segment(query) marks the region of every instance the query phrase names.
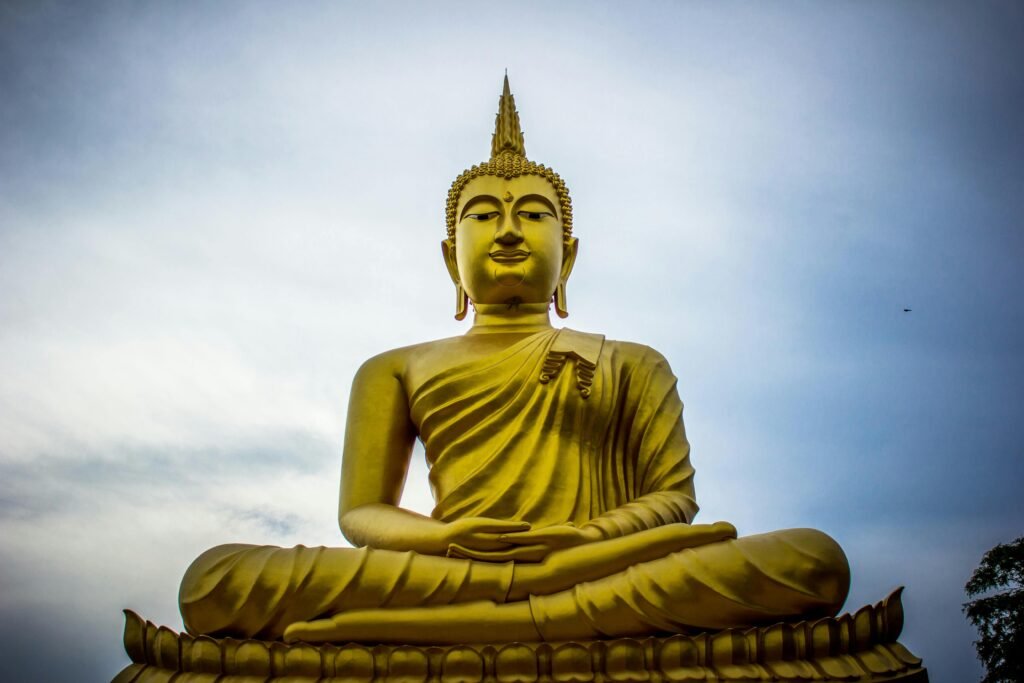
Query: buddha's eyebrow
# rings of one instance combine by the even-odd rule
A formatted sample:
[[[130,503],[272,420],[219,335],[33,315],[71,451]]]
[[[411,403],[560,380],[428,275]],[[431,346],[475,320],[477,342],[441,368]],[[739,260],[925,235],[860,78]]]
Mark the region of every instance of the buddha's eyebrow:
[[[557,217],[558,213],[556,207],[547,198],[542,195],[536,194],[528,194],[520,198],[516,204],[517,209],[522,204],[529,201],[537,201],[545,205],[550,210],[553,215]]]
[[[470,209],[481,203],[492,203],[497,206],[500,206],[498,198],[488,195],[479,195],[475,196],[467,202],[459,216],[459,220],[462,220]]]

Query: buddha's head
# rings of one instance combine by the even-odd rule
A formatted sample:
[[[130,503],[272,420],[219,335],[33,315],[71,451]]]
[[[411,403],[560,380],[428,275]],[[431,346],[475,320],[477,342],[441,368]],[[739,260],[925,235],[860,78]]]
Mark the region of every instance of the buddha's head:
[[[560,177],[551,169],[527,160],[519,119],[506,75],[494,132],[490,160],[465,171],[455,180],[449,192],[446,209],[447,237],[442,243],[443,255],[457,292],[457,320],[466,316],[467,301],[480,304],[548,304],[553,298],[558,316],[566,317],[565,286],[576,258],[578,242],[572,235],[572,211],[568,190]]]

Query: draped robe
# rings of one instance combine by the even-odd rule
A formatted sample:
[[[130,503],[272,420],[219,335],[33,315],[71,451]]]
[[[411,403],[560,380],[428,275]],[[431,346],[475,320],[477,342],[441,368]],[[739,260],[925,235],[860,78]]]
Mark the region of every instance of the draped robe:
[[[410,415],[424,443],[436,505],[432,516],[446,522],[472,516],[528,521],[536,528],[567,523],[596,526],[607,539],[667,524],[690,522],[698,509],[675,378],[663,356],[649,348],[568,330],[549,330],[532,335],[491,356],[443,370],[415,389],[410,397]],[[793,617],[835,614],[845,599],[850,577],[845,557],[837,544],[819,531],[800,529],[753,536],[682,550],[555,594],[528,597],[539,639],[551,640],[617,636],[745,626]],[[290,623],[366,608],[424,607],[484,600],[504,603],[514,574],[513,563],[491,563],[370,549],[226,545],[209,550],[192,564],[183,580],[179,600],[186,627],[192,633],[278,639]]]
[[[435,502],[433,517],[446,522],[470,516],[527,521],[537,528],[570,522],[598,526],[607,538],[672,522],[690,522],[697,511],[689,451],[681,417],[683,407],[676,390],[676,380],[663,357],[649,347],[619,342],[605,342],[604,337],[567,330],[551,330],[530,336],[490,358],[460,365],[437,374],[417,388],[410,398],[411,417],[424,443]]]

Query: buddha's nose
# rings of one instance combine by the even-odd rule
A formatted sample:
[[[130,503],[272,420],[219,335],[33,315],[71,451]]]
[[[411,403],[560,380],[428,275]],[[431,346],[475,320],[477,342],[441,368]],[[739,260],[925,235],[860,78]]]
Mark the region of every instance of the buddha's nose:
[[[508,246],[519,244],[524,240],[523,234],[513,220],[506,220],[498,229],[494,239],[497,243]]]

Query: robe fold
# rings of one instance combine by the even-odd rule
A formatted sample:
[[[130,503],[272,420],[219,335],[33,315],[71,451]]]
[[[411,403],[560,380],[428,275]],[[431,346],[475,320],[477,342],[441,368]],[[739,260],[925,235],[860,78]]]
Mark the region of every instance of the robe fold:
[[[194,561],[182,581],[178,600],[185,625],[189,633],[248,638],[278,639],[289,624],[356,609],[399,607],[419,607],[478,601],[504,602],[511,584],[513,563],[488,563],[368,548],[295,547],[291,548],[237,544],[213,547]]]
[[[663,356],[645,346],[605,341],[604,337],[567,330],[553,330],[530,336],[493,357],[454,367],[428,380],[410,396],[411,417],[424,443],[435,503],[432,516],[445,522],[471,516],[528,521],[537,528],[570,522],[598,526],[607,538],[673,522],[690,522],[697,511],[689,452],[681,416],[683,407],[676,390],[676,380]]]

